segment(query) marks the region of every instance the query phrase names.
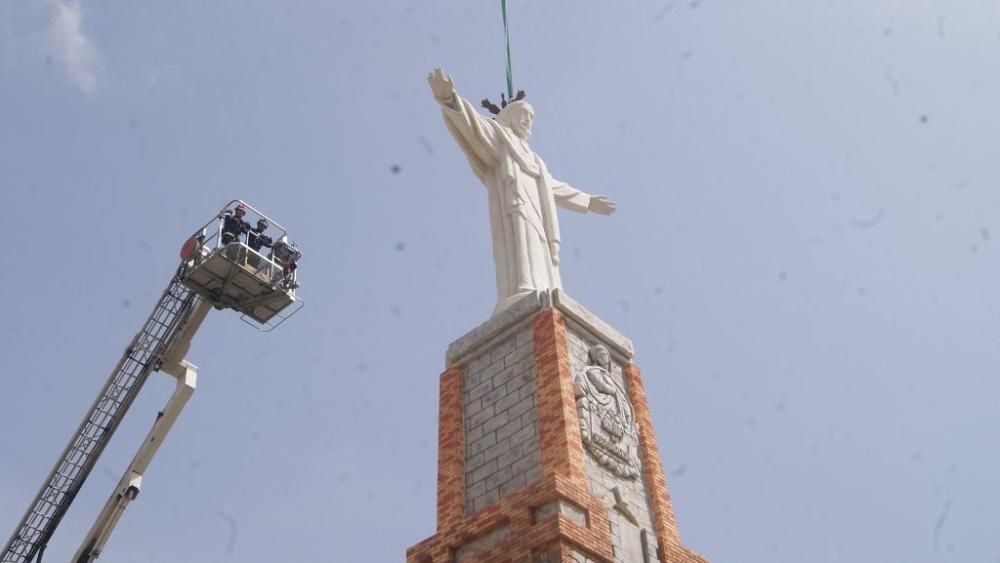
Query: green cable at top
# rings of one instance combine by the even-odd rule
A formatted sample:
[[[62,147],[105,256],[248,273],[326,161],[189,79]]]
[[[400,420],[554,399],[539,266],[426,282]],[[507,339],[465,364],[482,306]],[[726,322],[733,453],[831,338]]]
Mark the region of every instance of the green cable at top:
[[[509,34],[507,18],[507,0],[501,0],[501,3],[504,29],[506,42],[506,75],[508,100],[513,98],[511,60]]]

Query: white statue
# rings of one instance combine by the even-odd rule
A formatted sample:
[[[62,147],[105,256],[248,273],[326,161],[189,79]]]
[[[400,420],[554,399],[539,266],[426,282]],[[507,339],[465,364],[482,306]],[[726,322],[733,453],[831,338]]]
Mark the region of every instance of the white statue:
[[[446,125],[467,158],[475,174],[486,187],[488,193],[498,298],[494,313],[503,309],[521,295],[541,290],[562,288],[558,268],[560,240],[556,206],[583,213],[590,212],[608,215],[615,211],[616,205],[605,197],[584,193],[552,177],[541,158],[527,144],[535,112],[528,103],[520,100],[509,102],[494,119],[480,115],[470,102],[456,93],[451,76],[436,68],[427,78],[433,93],[441,106]]]

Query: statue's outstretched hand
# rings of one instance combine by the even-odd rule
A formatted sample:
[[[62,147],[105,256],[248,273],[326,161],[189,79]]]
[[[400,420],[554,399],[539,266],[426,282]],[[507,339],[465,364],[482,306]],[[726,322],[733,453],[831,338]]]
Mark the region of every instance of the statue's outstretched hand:
[[[595,195],[591,197],[588,207],[588,210],[592,212],[604,215],[608,215],[612,214],[616,211],[617,205],[613,202],[608,200],[606,196],[599,195]]]
[[[451,76],[446,74],[439,68],[435,68],[433,72],[429,73],[427,79],[430,86],[435,97],[440,100],[448,100],[454,92],[454,84]]]

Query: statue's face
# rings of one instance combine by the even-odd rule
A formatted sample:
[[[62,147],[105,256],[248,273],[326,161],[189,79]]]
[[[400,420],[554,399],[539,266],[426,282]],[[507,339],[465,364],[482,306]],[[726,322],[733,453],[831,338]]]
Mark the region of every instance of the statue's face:
[[[516,101],[508,105],[504,110],[506,114],[503,120],[513,131],[519,138],[527,140],[530,135],[534,117],[534,112],[532,107],[527,102],[521,101]]]
[[[610,369],[610,355],[607,349],[601,345],[597,345],[592,348],[590,355],[595,364],[606,369]]]
[[[519,114],[516,124],[515,131],[521,138],[526,140],[530,135],[534,116],[534,112],[530,106],[525,106]]]
[[[603,348],[599,348],[597,352],[597,361],[599,365],[606,366],[610,364],[610,358],[609,354],[607,350]]]

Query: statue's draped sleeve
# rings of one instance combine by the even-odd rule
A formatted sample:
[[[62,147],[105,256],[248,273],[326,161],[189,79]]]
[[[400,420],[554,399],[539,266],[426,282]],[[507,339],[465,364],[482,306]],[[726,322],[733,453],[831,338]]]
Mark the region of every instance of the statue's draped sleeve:
[[[447,100],[438,99],[446,125],[454,138],[465,154],[473,170],[482,183],[486,183],[485,178],[497,164],[502,144],[510,141],[504,139],[499,126],[492,119],[482,116],[468,100],[453,92],[452,98]],[[552,193],[556,206],[582,213],[588,212],[591,195],[575,188],[551,176],[540,159],[536,159],[538,164]],[[558,233],[550,233],[550,237],[555,241],[559,240]]]
[[[554,178],[549,175],[548,177],[549,183],[556,205],[560,207],[581,213],[588,212],[591,195],[574,188],[568,184]]]
[[[485,184],[490,170],[496,166],[501,140],[495,126],[490,119],[479,114],[469,101],[454,92],[452,100],[438,100],[442,108],[442,113],[446,124],[450,132],[465,154],[476,176]]]

